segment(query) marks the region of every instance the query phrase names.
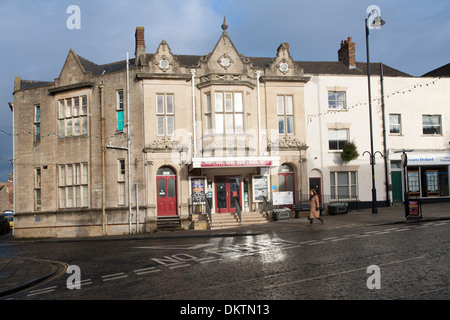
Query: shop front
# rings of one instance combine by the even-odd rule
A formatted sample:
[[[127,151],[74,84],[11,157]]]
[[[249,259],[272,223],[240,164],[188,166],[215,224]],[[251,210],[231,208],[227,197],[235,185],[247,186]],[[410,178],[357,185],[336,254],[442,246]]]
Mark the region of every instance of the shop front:
[[[409,198],[441,198],[450,197],[449,183],[450,153],[445,151],[440,152],[436,151],[414,151],[410,152],[405,152],[406,156],[403,160],[402,166],[407,168],[403,172],[403,176],[406,171],[406,187]],[[391,169],[391,178],[393,195],[400,194],[400,189],[402,185],[393,180],[400,178],[400,171]],[[398,161],[396,158],[401,157],[402,153],[400,152],[391,157],[391,166]]]
[[[222,213],[251,212],[258,211],[265,200],[269,200],[270,194],[269,190],[272,178],[270,174],[272,168],[278,168],[279,163],[279,159],[275,158],[259,159],[250,159],[221,160],[193,161],[190,167],[190,192],[191,202],[194,207],[193,210],[198,212],[206,210],[205,206],[207,203],[212,213]]]

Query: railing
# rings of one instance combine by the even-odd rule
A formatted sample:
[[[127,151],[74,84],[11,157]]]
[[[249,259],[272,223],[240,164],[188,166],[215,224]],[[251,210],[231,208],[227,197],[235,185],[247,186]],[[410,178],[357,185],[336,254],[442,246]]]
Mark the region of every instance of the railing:
[[[234,201],[235,208],[237,215],[238,213],[239,221],[242,222],[241,212],[241,208],[237,197],[233,197]]]
[[[267,217],[268,217],[269,205],[268,201],[267,200],[266,196],[262,196],[263,200],[263,206],[260,212],[261,213],[265,212],[266,216]]]
[[[323,194],[319,195],[320,202],[323,206],[327,204],[342,202],[348,203],[350,208],[356,210],[358,209],[359,198],[357,197],[352,197],[344,196],[346,197],[336,195],[334,196],[326,194]],[[295,194],[295,203],[298,204],[305,204],[309,203],[310,194],[301,194],[301,193],[297,191]]]
[[[194,214],[199,214],[206,213],[208,216],[210,223],[212,223],[211,204],[211,199],[207,197],[206,198],[206,193],[202,192],[200,193],[196,193],[191,195],[190,200],[191,215]]]

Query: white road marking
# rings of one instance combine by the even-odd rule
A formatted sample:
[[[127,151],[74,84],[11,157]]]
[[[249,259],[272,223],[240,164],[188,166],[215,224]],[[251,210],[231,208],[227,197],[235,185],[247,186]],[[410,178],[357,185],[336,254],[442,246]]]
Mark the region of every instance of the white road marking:
[[[128,277],[127,275],[122,272],[120,273],[113,274],[109,275],[106,275],[102,276],[103,281],[108,281],[115,280]]]

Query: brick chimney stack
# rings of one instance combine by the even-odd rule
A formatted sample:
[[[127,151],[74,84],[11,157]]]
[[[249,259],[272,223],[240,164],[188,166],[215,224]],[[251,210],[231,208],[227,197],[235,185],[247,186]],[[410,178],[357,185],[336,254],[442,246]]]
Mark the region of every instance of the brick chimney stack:
[[[135,51],[135,63],[137,67],[142,66],[145,62],[146,49],[145,44],[144,31],[144,27],[138,27],[136,28],[135,37],[136,46]]]
[[[352,42],[352,37],[348,37],[348,39],[347,40],[341,41],[341,46],[339,50],[338,51],[338,60],[344,63],[349,69],[353,69],[356,68],[355,49],[355,44],[356,43]]]

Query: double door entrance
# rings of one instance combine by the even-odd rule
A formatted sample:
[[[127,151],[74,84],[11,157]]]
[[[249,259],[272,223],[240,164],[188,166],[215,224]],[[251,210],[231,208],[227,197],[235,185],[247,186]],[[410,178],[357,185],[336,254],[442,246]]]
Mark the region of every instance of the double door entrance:
[[[216,176],[215,179],[216,211],[218,213],[235,213],[238,205],[242,209],[241,196],[241,176]]]

